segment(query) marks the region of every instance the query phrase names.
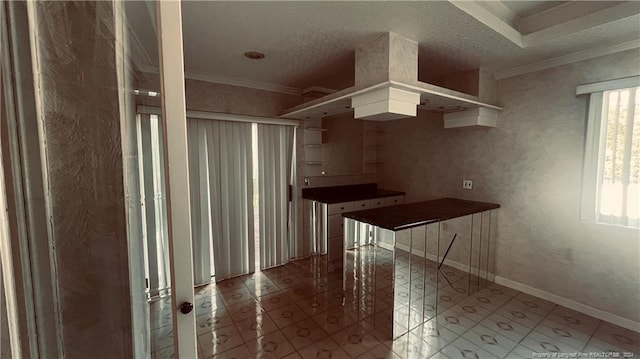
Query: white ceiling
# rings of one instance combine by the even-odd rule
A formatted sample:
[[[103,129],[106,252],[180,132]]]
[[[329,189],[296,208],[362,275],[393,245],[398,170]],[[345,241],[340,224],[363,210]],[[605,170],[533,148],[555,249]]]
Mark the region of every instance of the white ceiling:
[[[354,48],[388,30],[419,42],[419,60],[420,80],[434,82],[446,74],[483,67],[493,71],[502,71],[579,52],[584,53],[596,49],[640,44],[640,2],[498,1],[467,2],[425,1],[404,2],[393,1],[360,2],[272,1],[182,1],[185,68],[190,77],[226,82],[295,90],[313,86],[341,89],[353,84]],[[152,71],[157,65],[157,50],[151,5],[147,3],[127,3],[134,35],[133,61],[142,71]],[[251,60],[242,56],[245,51],[261,51],[267,56],[262,60]]]

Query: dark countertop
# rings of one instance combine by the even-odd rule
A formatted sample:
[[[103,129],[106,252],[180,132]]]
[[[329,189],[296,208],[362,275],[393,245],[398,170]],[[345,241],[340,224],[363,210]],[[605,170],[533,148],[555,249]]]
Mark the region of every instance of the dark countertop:
[[[363,200],[388,197],[394,196],[405,195],[405,192],[394,191],[382,189],[378,189],[376,183],[364,184],[326,187],[304,188],[302,190],[302,198],[307,199],[314,200],[319,202],[328,204]]]
[[[405,229],[422,225],[477,213],[493,209],[500,208],[500,204],[473,201],[451,198],[443,198],[434,200],[404,204],[387,207],[344,213],[343,217],[374,225],[383,228],[394,231]]]

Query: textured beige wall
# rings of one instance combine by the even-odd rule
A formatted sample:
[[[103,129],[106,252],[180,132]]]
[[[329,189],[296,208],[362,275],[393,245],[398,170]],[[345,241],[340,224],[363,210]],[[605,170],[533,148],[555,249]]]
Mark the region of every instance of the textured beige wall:
[[[322,120],[322,127],[328,130],[323,134],[326,142],[323,145],[324,156],[325,162],[324,166],[327,176],[359,174],[363,174],[363,122],[360,120],[354,120],[352,113],[336,117]]]
[[[121,141],[118,90],[114,44],[114,20],[111,2],[36,2],[36,21],[40,35],[37,40],[38,60],[41,71],[39,93],[41,97],[45,160],[43,168],[47,176],[46,189],[48,193],[52,239],[59,295],[58,307],[61,324],[62,349],[66,358],[126,358],[132,356],[131,317]]]
[[[194,110],[226,113],[258,116],[277,117],[287,108],[295,106],[302,102],[302,96],[296,96],[261,90],[214,83],[190,79],[185,80],[186,105],[188,110]],[[138,87],[145,90],[160,91],[158,75],[143,73],[136,74]],[[160,99],[139,97],[137,103],[160,106]]]
[[[441,115],[421,112],[417,118],[381,123],[380,129],[385,133],[381,156],[384,164],[379,167],[378,179],[381,186],[407,191],[407,202],[446,196],[497,202],[504,206],[498,211],[498,227],[496,266],[497,275],[640,323],[640,239],[638,231],[579,222],[581,181],[587,98],[575,95],[576,85],[639,74],[640,53],[638,49],[502,80],[498,84],[499,103],[505,108],[500,116],[497,128],[464,128],[444,130]],[[466,191],[461,189],[462,178],[473,180],[474,190]]]

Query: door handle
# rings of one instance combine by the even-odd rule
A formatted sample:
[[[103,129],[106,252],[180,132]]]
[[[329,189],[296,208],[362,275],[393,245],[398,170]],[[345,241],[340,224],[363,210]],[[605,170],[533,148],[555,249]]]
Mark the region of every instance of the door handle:
[[[193,304],[189,302],[184,302],[180,305],[180,309],[181,313],[186,314],[190,313],[193,309]]]

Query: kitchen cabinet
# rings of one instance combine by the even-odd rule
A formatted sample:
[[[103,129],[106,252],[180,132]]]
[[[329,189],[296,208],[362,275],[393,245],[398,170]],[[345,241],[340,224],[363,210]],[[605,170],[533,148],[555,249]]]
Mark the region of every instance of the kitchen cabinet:
[[[370,208],[377,208],[386,206],[385,202],[385,198],[379,198],[375,199],[372,199],[370,202]]]
[[[354,211],[355,210],[362,210],[371,208],[371,200],[361,200],[363,201],[359,201],[353,202]]]
[[[396,195],[389,197],[384,197],[355,201],[332,203],[328,204],[317,201],[310,201],[308,207],[311,212],[307,217],[310,221],[309,226],[312,230],[311,239],[315,254],[323,255],[326,254],[329,262],[329,267],[334,269],[342,267],[342,263],[344,250],[344,225],[343,214],[355,211],[359,211],[374,208],[379,208],[404,203],[405,195]]]
[[[331,215],[335,215],[347,212],[353,211],[355,202],[346,202],[342,203],[337,203],[329,204],[328,207],[328,214]]]
[[[305,236],[312,255],[326,255],[332,268],[338,268],[342,266],[343,244],[343,214],[351,212],[383,207],[397,204],[404,203],[404,192],[383,189],[379,189],[376,183],[366,183],[361,184],[323,187],[315,187],[303,188],[302,195],[304,201],[304,218]]]
[[[401,204],[404,204],[404,196],[395,196],[391,197],[388,197],[384,198],[384,206],[389,206]]]

